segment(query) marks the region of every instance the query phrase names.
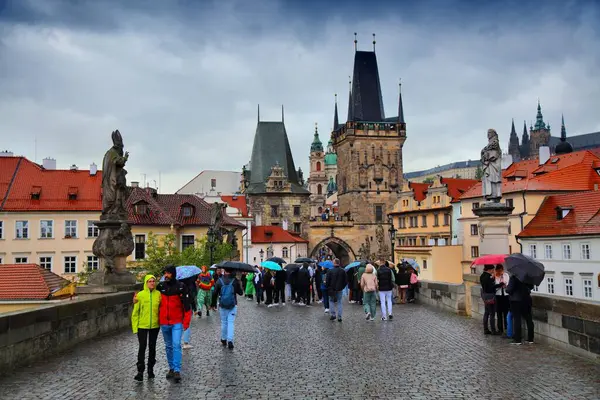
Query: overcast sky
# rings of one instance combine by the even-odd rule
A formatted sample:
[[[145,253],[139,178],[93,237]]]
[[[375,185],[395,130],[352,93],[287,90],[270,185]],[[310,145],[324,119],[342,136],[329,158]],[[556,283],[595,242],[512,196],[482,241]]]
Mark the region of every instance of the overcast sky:
[[[163,193],[177,190],[203,169],[239,170],[250,158],[259,102],[262,120],[280,120],[282,103],[285,107],[285,121],[296,165],[308,172],[308,155],[316,121],[325,144],[332,128],[334,93],[338,93],[341,120],[346,118],[349,76],[353,72],[353,33],[358,31],[359,49],[372,50],[372,32],[376,33],[377,51],[386,116],[396,116],[398,81],[401,77],[408,138],[404,147],[404,172],[432,167],[452,161],[478,159],[488,128],[496,128],[505,151],[513,117],[520,136],[524,120],[534,121],[538,97],[554,135],[560,135],[560,113],[564,113],[569,135],[599,131],[600,68],[599,9],[593,1],[501,2],[480,6],[477,1],[421,1],[417,7],[401,2],[351,2],[255,0],[251,1],[131,0],[0,0],[0,146],[39,162],[45,157],[56,157],[59,168],[67,168],[74,163],[86,169],[92,161],[100,165],[103,154],[111,145],[110,132],[119,128],[130,156],[128,180],[160,180]]]

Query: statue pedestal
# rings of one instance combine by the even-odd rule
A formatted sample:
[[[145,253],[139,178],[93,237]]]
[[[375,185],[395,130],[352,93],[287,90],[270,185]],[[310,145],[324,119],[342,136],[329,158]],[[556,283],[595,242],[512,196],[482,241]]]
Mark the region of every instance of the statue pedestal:
[[[88,280],[88,286],[109,286],[134,285],[136,282],[136,278],[131,272],[127,270],[126,263],[127,256],[131,254],[134,249],[134,243],[130,225],[126,220],[103,220],[94,222],[99,228],[100,232],[98,237],[93,244],[93,253],[100,258],[100,270],[92,274]]]
[[[491,254],[509,254],[509,227],[508,216],[512,213],[513,207],[509,207],[504,203],[488,202],[484,204],[479,208],[472,211],[478,216],[478,229],[480,238],[479,247],[479,256]],[[478,269],[482,269],[483,266],[478,266]]]

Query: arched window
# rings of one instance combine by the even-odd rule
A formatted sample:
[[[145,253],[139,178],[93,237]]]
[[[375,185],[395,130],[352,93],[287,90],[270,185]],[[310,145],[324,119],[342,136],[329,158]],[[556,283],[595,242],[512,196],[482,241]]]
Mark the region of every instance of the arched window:
[[[319,184],[317,186],[317,194],[321,195],[322,193],[322,186],[323,185]]]
[[[321,171],[321,164],[319,160],[316,164],[316,171]]]
[[[283,247],[282,252],[282,258],[288,258],[288,247]]]
[[[322,207],[318,207],[318,213],[321,214],[322,214],[323,210],[323,208]]]

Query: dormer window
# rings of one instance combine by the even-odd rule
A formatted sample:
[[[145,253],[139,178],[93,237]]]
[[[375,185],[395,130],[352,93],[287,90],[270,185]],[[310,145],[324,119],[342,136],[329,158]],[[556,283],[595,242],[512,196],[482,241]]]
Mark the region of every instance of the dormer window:
[[[186,205],[182,206],[182,213],[183,217],[192,217],[194,213],[194,208],[190,205]]]
[[[572,209],[572,207],[558,207],[556,208],[557,212],[557,220],[561,220],[565,218],[569,213]]]
[[[142,200],[134,205],[134,213],[137,215],[146,215],[148,212],[148,204]]]
[[[69,187],[68,192],[68,199],[71,200],[76,200],[78,195],[78,188],[76,187]]]
[[[31,193],[31,199],[34,200],[40,200],[41,192],[41,187],[39,186],[33,186]]]

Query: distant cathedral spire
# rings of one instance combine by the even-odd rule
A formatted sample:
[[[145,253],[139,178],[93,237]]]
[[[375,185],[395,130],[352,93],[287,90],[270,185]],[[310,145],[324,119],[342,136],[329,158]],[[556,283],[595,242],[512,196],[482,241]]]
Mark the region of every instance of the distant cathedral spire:
[[[521,153],[520,155],[519,140],[518,135],[517,135],[514,123],[514,119],[512,120],[511,129],[509,143],[508,151],[511,156],[512,156],[514,161],[515,161],[520,158]]]
[[[335,131],[338,129],[339,123],[338,113],[337,98],[337,94],[334,95],[335,99],[334,114],[333,127],[333,131]]]
[[[520,148],[521,156],[524,159],[529,157],[530,153],[530,149],[529,136],[528,134],[526,121],[524,121],[524,125]]]
[[[398,122],[401,123],[405,123],[403,108],[402,96],[401,89],[401,80],[399,83],[399,94],[398,113]]]
[[[352,121],[353,119],[353,112],[352,114],[353,108],[353,104],[352,87],[352,83],[350,75],[349,78],[349,99],[348,106],[347,121]]]
[[[555,150],[555,154],[564,154],[571,153],[573,150],[572,145],[568,142],[567,141],[567,136],[566,129],[564,121],[564,115],[562,116],[561,127],[561,132],[560,143],[556,146]]]
[[[539,99],[538,100],[537,110],[535,126],[535,130],[546,129],[546,125],[544,121],[543,120],[543,116],[541,111],[541,107]]]

